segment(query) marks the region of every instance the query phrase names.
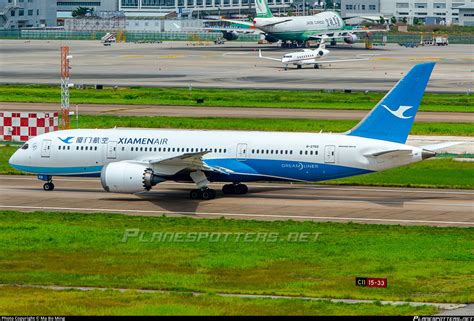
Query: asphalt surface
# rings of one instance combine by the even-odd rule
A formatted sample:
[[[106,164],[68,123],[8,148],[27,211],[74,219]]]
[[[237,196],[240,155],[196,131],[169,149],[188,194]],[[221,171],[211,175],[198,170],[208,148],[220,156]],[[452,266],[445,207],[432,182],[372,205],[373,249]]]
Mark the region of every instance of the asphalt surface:
[[[47,211],[120,213],[127,215],[158,216],[163,215],[216,218],[223,217],[238,219],[277,220],[301,220],[351,222],[374,224],[390,224],[474,227],[474,190],[468,190],[362,187],[261,183],[249,184],[249,194],[238,196],[224,196],[219,192],[216,199],[208,201],[195,201],[188,199],[189,191],[194,185],[167,182],[156,186],[151,192],[134,195],[108,193],[102,190],[99,179],[75,178],[55,178],[56,190],[47,192],[42,190],[42,182],[31,176],[0,176],[0,210]],[[212,185],[217,191],[222,185]]]
[[[365,117],[369,111],[363,110],[306,109],[296,108],[260,108],[226,107],[184,106],[129,105],[91,104],[78,104],[79,114],[90,115],[108,115],[131,116],[162,116],[185,117],[212,117],[257,118],[312,119],[347,120],[359,120]],[[470,113],[448,112],[419,112],[416,116],[416,121],[423,122],[474,122],[474,114]],[[58,104],[44,103],[16,103],[0,102],[0,111],[47,112],[58,111]],[[75,105],[70,105],[71,111],[76,111]]]
[[[363,44],[349,45],[342,45],[332,48],[328,60],[360,57],[370,57],[368,61],[346,62],[328,65],[316,70],[309,65],[300,70],[293,67],[285,71],[279,62],[258,59],[258,49],[262,50],[264,55],[279,59],[283,54],[296,50],[282,49],[274,45],[259,45],[255,43],[229,42],[223,45],[216,45],[209,43],[202,45],[190,42],[167,42],[160,44],[147,44],[119,43],[105,48],[99,41],[39,40],[0,40],[0,83],[42,83],[59,84],[60,58],[60,46],[69,45],[72,56],[71,82],[78,84],[97,84],[127,86],[186,87],[190,86],[197,87],[297,89],[340,89],[383,91],[389,90],[415,64],[427,61],[438,61],[427,89],[431,92],[455,92],[464,93],[474,88],[473,69],[474,56],[473,45],[450,45],[446,47],[429,46],[416,48],[407,48],[392,44],[366,51]]]

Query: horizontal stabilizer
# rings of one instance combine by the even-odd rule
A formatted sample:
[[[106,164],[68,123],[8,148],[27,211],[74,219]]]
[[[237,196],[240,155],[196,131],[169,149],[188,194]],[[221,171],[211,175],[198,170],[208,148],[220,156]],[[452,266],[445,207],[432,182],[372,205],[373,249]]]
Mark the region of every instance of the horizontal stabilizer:
[[[446,148],[452,146],[458,145],[464,143],[462,142],[443,142],[445,143],[440,143],[422,146],[420,147],[426,150],[436,151],[437,150]]]
[[[379,158],[383,158],[402,157],[411,156],[412,154],[412,150],[410,149],[399,149],[395,150],[389,150],[377,152],[366,154],[363,155],[367,157]]]

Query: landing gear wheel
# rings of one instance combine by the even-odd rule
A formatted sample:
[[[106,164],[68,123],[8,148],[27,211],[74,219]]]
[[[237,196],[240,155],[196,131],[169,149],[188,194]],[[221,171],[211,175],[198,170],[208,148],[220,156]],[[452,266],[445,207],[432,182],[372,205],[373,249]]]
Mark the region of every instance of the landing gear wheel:
[[[204,190],[203,190],[201,195],[203,200],[207,200],[214,199],[216,195],[215,191],[211,189],[206,189]]]
[[[248,188],[247,185],[243,184],[239,184],[235,186],[235,190],[236,194],[241,194],[239,195],[246,194],[248,192]]]
[[[297,69],[301,69],[302,67],[302,65],[297,65]]]
[[[190,198],[194,200],[200,199],[207,200],[214,199],[216,196],[216,192],[212,189],[205,189],[203,190],[195,189],[190,192]]]
[[[314,67],[314,69],[320,69],[320,68],[319,64],[315,64]]]
[[[248,192],[248,188],[247,185],[243,184],[228,184],[223,186],[222,191],[225,194],[235,194],[240,195],[245,194]]]
[[[223,186],[222,189],[223,194],[233,194],[233,186],[235,186],[231,184],[227,184]]]
[[[195,190],[191,190],[190,195],[190,199],[197,200],[195,199],[200,199],[201,197],[201,191],[197,189],[193,189]]]
[[[43,189],[46,191],[50,191],[54,190],[54,184],[52,182],[48,182],[43,185]]]

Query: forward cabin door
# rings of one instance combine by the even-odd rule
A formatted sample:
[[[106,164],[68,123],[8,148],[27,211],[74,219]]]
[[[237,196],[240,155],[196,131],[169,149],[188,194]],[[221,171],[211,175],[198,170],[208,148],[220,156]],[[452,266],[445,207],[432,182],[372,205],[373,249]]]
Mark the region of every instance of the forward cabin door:
[[[41,157],[45,158],[49,158],[50,157],[51,147],[51,140],[45,139],[44,141],[43,139],[41,150]]]
[[[335,145],[327,145],[325,146],[325,150],[324,159],[325,163],[335,163],[335,154],[336,150]]]

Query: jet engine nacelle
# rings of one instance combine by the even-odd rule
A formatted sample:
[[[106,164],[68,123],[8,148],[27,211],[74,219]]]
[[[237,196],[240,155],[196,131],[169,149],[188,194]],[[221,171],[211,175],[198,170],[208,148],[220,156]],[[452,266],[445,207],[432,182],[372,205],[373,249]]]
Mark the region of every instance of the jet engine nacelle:
[[[154,174],[153,170],[144,164],[122,161],[124,162],[113,162],[103,167],[101,174],[101,183],[103,187],[107,192],[126,193],[135,193],[143,191],[149,191],[151,187],[165,180],[164,179]]]
[[[227,40],[231,41],[232,40],[237,40],[239,36],[237,32],[235,31],[228,31],[230,32],[225,32],[223,33],[223,37]]]
[[[347,44],[351,44],[355,43],[358,39],[357,35],[353,34],[349,34],[343,37],[345,43],[346,42]]]
[[[324,49],[320,49],[319,51],[318,49],[318,57],[323,57],[328,55],[329,54],[329,50]]]

